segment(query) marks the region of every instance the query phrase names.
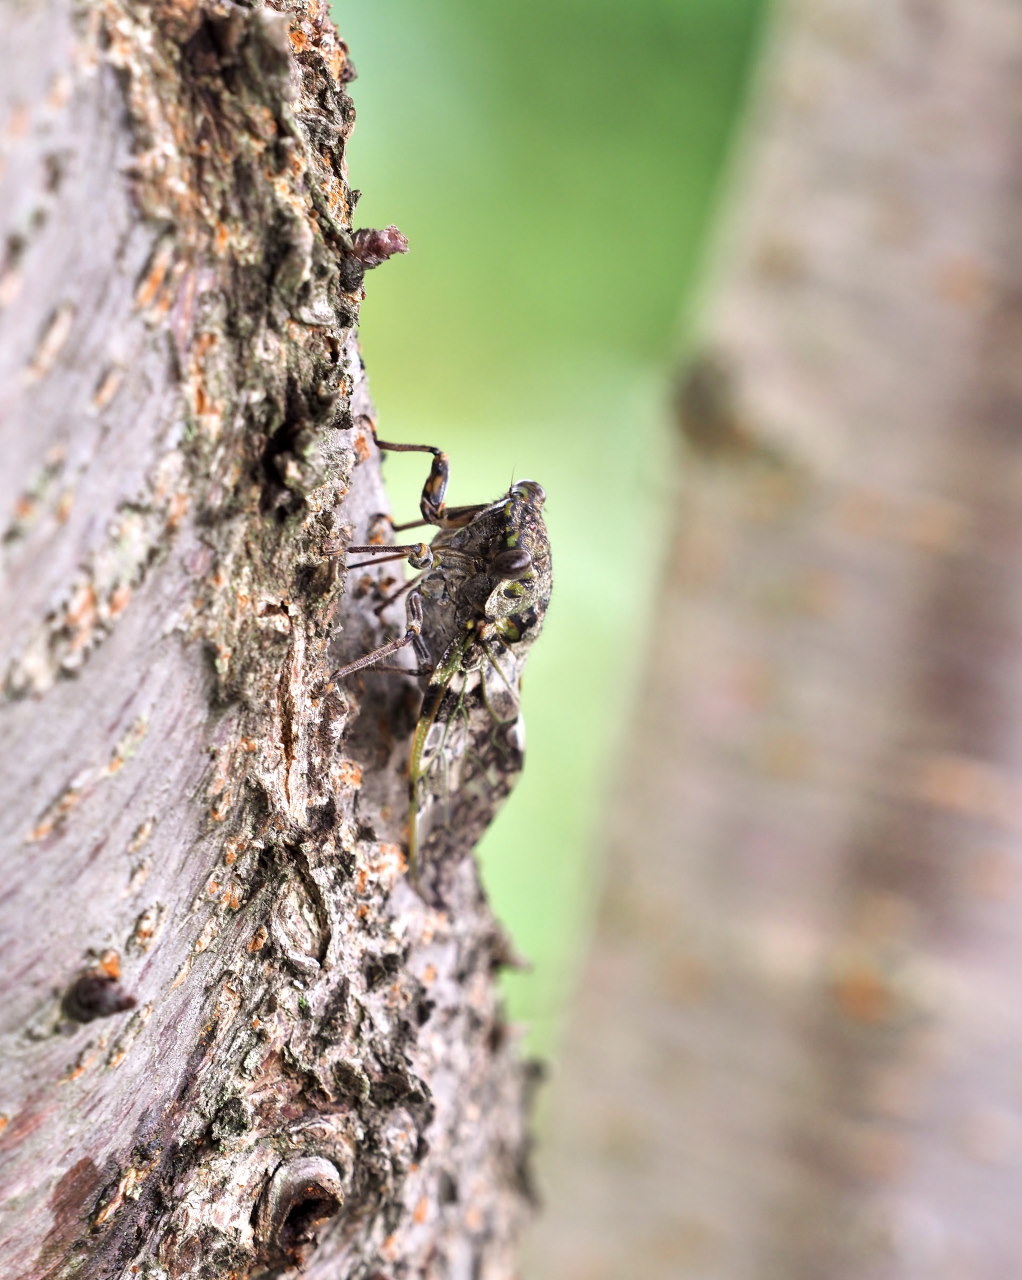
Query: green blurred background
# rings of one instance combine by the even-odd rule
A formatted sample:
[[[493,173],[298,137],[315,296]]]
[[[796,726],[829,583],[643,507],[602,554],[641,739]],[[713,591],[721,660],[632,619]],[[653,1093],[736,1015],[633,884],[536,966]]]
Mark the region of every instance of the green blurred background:
[[[496,908],[534,971],[507,979],[512,1016],[530,1025],[530,1049],[549,1054],[578,969],[598,889],[604,799],[614,784],[614,757],[643,655],[656,642],[654,596],[674,483],[669,398],[690,300],[763,15],[761,0],[526,0],[514,5],[448,0],[335,0],[334,14],[360,75],[352,90],[359,116],[349,154],[350,183],[363,191],[355,225],[397,224],[410,239],[411,252],[368,275],[361,338],[384,437],[441,446],[452,455],[452,503],[492,500],[516,478],[535,478],[545,485],[556,585],[543,638],[531,656],[523,694],[529,741],[526,774],[483,845],[484,875]],[[426,468],[417,455],[390,455],[385,469],[395,511],[414,516]]]

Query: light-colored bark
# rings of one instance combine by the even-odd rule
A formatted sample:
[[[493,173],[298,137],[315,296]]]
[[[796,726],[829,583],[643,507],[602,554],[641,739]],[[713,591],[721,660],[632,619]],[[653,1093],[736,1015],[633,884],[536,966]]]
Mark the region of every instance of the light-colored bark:
[[[386,508],[354,331],[363,288],[343,153],[352,118],[346,53],[321,2],[260,4],[56,0],[7,8],[0,62],[0,375],[3,616],[0,626],[0,828],[4,873],[0,926],[4,995],[0,1017],[0,1271],[19,1280],[271,1276],[508,1276],[524,1197],[523,1078],[493,985],[507,951],[468,858],[448,877],[446,901],[427,907],[402,876],[408,735],[415,716],[415,688],[379,675],[336,688],[329,672],[381,638],[362,574],[345,596],[338,543],[367,540],[374,514]]]
[[[1022,527],[1019,170],[1022,20],[1012,0],[829,0],[780,6],[727,239],[681,406],[688,443],[675,537],[634,745],[623,768],[604,910],[554,1106],[549,1210],[535,1243],[532,1275],[567,1280],[698,1276],[705,1280],[1010,1280],[1022,1266],[1018,1203],[1022,1188],[1022,1034],[1019,828],[1022,823]]]

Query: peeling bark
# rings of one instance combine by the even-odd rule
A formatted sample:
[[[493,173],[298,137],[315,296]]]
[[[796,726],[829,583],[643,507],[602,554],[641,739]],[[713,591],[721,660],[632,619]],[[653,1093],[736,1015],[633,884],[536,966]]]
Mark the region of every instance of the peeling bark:
[[[343,151],[353,121],[348,54],[322,4],[107,0],[76,6],[59,1],[11,11],[1,79],[0,395],[5,463],[0,479],[3,576],[0,816],[6,873],[0,927],[4,971],[0,1253],[5,1274],[34,1278],[507,1276],[526,1199],[522,1072],[493,984],[508,951],[468,857],[445,880],[447,900],[428,908],[404,879],[407,747],[418,695],[410,683],[374,675],[338,689],[329,672],[381,639],[372,575],[346,585],[337,546],[369,539],[374,514],[386,509],[355,332],[365,267],[387,252],[379,238],[355,239]]]

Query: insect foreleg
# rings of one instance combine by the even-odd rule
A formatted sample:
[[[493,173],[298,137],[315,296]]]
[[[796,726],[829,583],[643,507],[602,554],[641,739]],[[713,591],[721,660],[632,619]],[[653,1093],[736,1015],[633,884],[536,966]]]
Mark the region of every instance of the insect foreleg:
[[[367,667],[377,664],[380,659],[390,656],[411,643],[421,664],[429,658],[429,651],[421,637],[421,630],[423,617],[421,600],[417,593],[412,593],[407,600],[407,627],[403,635],[339,669],[333,672],[331,679],[339,680]],[[385,667],[380,670],[400,670],[405,674],[415,674],[406,669]]]
[[[387,517],[394,531],[398,532],[425,524],[436,526],[443,529],[459,528],[469,523],[481,511],[485,509],[486,504],[478,504],[448,508],[445,499],[449,478],[449,459],[447,454],[434,446],[388,442],[378,439],[373,425],[373,438],[379,449],[400,452],[425,452],[432,455],[433,461],[420,498],[420,519],[399,524],[395,523],[391,517]]]
[[[425,523],[444,527],[445,495],[449,477],[449,460],[447,454],[434,446],[380,441],[373,423],[373,436],[378,449],[399,452],[425,452],[431,454],[433,459],[429,475],[423,487],[420,503],[421,519],[403,524],[391,524],[396,532]]]
[[[387,544],[377,544],[349,546],[345,548],[345,554],[370,554],[377,558],[347,566],[351,568],[363,567],[397,560],[406,560],[414,569],[423,570],[433,566],[433,554],[429,546],[423,543],[401,545]]]

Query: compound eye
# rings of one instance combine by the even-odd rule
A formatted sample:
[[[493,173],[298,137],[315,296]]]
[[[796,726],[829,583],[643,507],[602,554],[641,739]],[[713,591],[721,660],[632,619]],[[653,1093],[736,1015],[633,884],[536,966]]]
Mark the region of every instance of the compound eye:
[[[537,506],[542,506],[545,501],[545,491],[539,483],[529,480],[523,480],[515,484],[512,488],[512,492],[524,498]]]
[[[533,565],[530,553],[525,548],[516,548],[499,551],[492,559],[490,563],[490,573],[502,579],[520,579],[532,570]]]

